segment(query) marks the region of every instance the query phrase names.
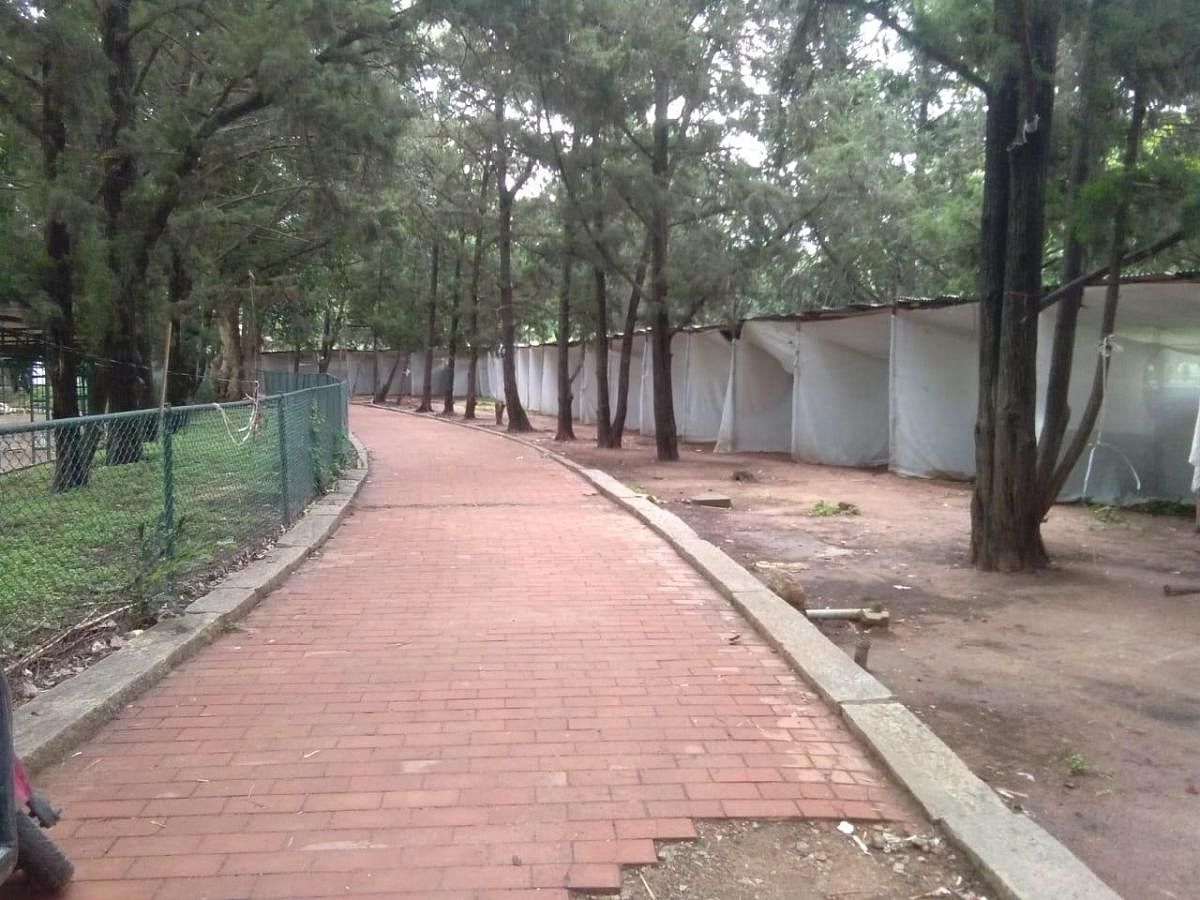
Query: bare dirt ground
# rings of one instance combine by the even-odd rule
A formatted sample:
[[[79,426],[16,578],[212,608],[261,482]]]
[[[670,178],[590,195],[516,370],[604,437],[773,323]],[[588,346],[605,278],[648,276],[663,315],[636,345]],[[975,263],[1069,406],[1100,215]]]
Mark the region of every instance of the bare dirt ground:
[[[660,864],[626,871],[620,897],[624,900],[902,900],[940,897],[949,900],[983,900],[985,888],[963,872],[961,860],[941,839],[885,827],[856,829],[854,835],[845,835],[830,823],[702,822],[695,842],[659,846]]]
[[[535,439],[646,491],[759,576],[781,567],[804,586],[810,606],[858,606],[873,598],[891,611],[891,629],[874,632],[869,667],[981,776],[1058,837],[1118,891],[1129,898],[1191,898],[1200,879],[1200,596],[1165,597],[1163,583],[1200,583],[1200,541],[1189,519],[1128,513],[1104,516],[1078,506],[1056,507],[1043,530],[1054,565],[1037,575],[986,575],[973,570],[966,559],[970,489],[964,484],[901,478],[884,472],[796,464],[781,454],[713,454],[708,447],[685,445],[680,463],[661,465],[654,462],[652,441],[634,434],[622,450],[596,450],[593,429],[576,424],[577,443],[553,444],[553,420],[535,415]],[[700,491],[719,491],[733,498],[732,510],[702,508],[685,502]],[[858,515],[813,516],[816,502],[855,504]],[[827,633],[845,648],[858,636],[852,628],[832,626]],[[734,481],[734,470],[751,472],[753,481]],[[480,425],[494,422],[490,409],[481,411]]]

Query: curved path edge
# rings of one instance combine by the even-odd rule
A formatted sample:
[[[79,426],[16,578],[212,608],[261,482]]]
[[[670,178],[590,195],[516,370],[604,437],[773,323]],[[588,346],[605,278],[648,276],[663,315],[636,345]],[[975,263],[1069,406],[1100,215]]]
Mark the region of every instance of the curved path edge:
[[[304,515],[288,528],[264,557],[227,576],[210,591],[191,602],[178,617],[166,619],[127,641],[125,646],[80,673],[37,696],[14,712],[15,749],[33,774],[60,761],[128,704],[238,621],[275,589],[333,534],[345,516],[368,473],[367,447],[352,433],[348,436],[356,452],[356,465],[345,470],[331,491],[316,498],[307,508]]]
[[[962,759],[909,710],[881,682],[859,667],[817,628],[715,545],[703,539],[684,521],[601,470],[589,468],[522,436],[450,418],[371,403],[374,408],[475,430],[522,444],[578,474],[606,497],[659,535],[718,590],[825,700],[829,702],[923,810],[974,863],[982,875],[1004,900],[1120,900],[1119,896],[1066,847],[1028,816],[1010,810],[987,783],[974,774]]]

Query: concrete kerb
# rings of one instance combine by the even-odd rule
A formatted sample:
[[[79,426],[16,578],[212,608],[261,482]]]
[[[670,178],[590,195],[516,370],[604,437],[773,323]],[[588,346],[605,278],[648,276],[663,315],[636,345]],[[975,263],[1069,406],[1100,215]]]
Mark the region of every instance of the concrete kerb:
[[[280,539],[268,555],[224,579],[215,588],[192,602],[179,617],[164,620],[129,640],[126,645],[81,673],[38,695],[13,713],[16,748],[26,765],[34,773],[63,759],[72,749],[181,662],[194,655],[281,584],[291,572],[328,539],[347,512],[368,471],[367,450],[354,435],[349,436],[357,454],[357,466],[345,472],[335,492],[323,496]]]
[[[377,408],[465,427],[520,443],[579,474],[602,494],[656,532],[708,579],[839,713],[924,811],[972,861],[1004,900],[1120,900],[1119,896],[1055,838],[1026,816],[1009,811],[992,789],[880,682],[857,665],[805,617],[795,611],[716,546],[702,539],[681,519],[602,471],[585,467],[530,440],[482,426],[371,403]]]

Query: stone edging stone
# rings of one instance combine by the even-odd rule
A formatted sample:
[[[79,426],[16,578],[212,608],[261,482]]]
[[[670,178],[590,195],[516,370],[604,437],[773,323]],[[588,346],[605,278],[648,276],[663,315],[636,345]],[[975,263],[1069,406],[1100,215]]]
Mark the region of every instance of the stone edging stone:
[[[526,438],[463,421],[370,403],[376,408],[469,428],[522,444],[580,475],[598,491],[661,536],[747,618],[759,633],[830,703],[924,811],[974,863],[1003,900],[1120,900],[1119,896],[1069,850],[1030,818],[1009,809],[987,783],[973,774],[967,765],[879,681],[862,669],[818,629],[719,548],[697,535],[684,521],[601,470],[585,467]]]
[[[345,471],[331,491],[315,499],[301,518],[282,534],[272,549],[264,556],[222,580],[214,588],[188,605],[180,616],[164,620],[131,639],[122,648],[29,701],[14,712],[15,747],[29,770],[35,773],[59,761],[119,711],[176,666],[212,641],[274,590],[336,530],[369,472],[366,446],[351,433],[350,440],[357,454],[356,466]]]

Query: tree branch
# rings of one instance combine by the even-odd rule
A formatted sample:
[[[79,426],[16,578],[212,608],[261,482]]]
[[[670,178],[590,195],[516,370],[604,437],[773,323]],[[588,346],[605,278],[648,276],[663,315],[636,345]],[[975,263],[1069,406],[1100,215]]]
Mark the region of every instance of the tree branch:
[[[146,18],[131,27],[128,35],[130,42],[147,29],[151,27],[161,19],[190,8],[195,9],[203,9],[203,0],[180,0],[182,1],[166,5],[148,14]]]
[[[21,70],[20,67],[0,54],[0,68],[7,72],[35,93],[40,93],[42,86],[41,82],[36,78]]]
[[[862,0],[844,0],[847,4],[864,12],[903,38],[921,53],[944,67],[978,89],[986,95],[991,95],[992,89],[990,82],[964,61],[942,47],[938,46],[904,25],[888,9],[886,4],[877,2],[862,2]]]
[[[1039,312],[1043,312],[1078,288],[1084,287],[1108,275],[1111,270],[1111,264],[1106,264],[1056,288],[1043,296],[1040,302]],[[1187,239],[1188,235],[1183,229],[1177,229],[1145,247],[1127,254],[1121,258],[1119,265],[1123,268],[1142,262]]]
[[[42,136],[42,129],[36,120],[29,116],[13,101],[5,93],[0,93],[0,111],[5,111],[10,118],[33,137],[40,140]]]

